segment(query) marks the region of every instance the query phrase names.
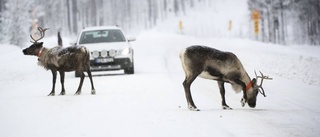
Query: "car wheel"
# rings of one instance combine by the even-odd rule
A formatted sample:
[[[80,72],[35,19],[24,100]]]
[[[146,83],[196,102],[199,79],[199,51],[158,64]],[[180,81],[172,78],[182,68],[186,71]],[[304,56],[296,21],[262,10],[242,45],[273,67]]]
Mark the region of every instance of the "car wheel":
[[[75,77],[80,77],[79,73],[78,75],[76,71],[75,73]]]
[[[125,69],[124,70],[125,74],[134,74],[134,66],[132,65],[133,66]]]
[[[81,77],[81,75],[75,71],[75,77]],[[84,75],[85,75],[85,74],[84,73]]]
[[[127,74],[134,74],[134,59],[133,54],[134,56],[133,51],[132,49],[132,65],[129,67],[125,69],[124,68],[124,73]]]
[[[134,74],[134,63],[132,59],[132,65],[129,67],[125,69],[124,68],[124,73],[127,74]]]

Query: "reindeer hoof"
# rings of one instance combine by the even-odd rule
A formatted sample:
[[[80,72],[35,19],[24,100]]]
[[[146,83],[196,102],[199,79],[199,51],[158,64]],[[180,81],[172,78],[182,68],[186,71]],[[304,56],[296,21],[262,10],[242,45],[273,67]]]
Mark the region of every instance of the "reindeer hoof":
[[[200,111],[200,109],[194,108],[189,108],[189,110],[194,111]]]
[[[95,89],[94,91],[93,89],[91,92],[92,95],[95,95],[96,93]]]
[[[49,96],[55,96],[55,93],[51,92],[51,93],[47,95]]]
[[[76,95],[80,95],[81,93],[81,91],[78,91],[74,94]]]
[[[189,110],[194,111],[200,111],[200,109],[198,109],[194,106],[189,106],[189,108],[188,106]]]
[[[227,105],[224,105],[221,107],[225,110],[232,110],[232,108]]]
[[[62,92],[58,95],[65,95],[65,92]]]
[[[246,101],[243,97],[240,102],[241,102],[241,106],[244,107],[245,105]]]

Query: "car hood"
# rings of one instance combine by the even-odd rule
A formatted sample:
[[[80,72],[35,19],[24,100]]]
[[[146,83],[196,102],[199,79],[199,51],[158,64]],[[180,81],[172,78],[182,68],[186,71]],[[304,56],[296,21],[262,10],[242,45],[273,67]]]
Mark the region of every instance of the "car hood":
[[[130,47],[130,45],[126,42],[114,42],[112,43],[100,43],[86,44],[82,44],[79,46],[84,46],[88,48],[91,51],[95,51],[110,50],[121,50],[125,48]]]

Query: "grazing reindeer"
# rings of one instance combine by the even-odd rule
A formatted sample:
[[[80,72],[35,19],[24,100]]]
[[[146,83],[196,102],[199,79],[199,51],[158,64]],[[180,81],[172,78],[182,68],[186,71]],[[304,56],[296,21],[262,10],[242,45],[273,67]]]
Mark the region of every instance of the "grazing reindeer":
[[[92,91],[91,89],[91,94],[95,95],[95,91],[94,87],[91,73],[90,68],[90,63],[89,59],[90,53],[85,47],[81,46],[74,46],[63,48],[59,46],[49,49],[43,47],[43,42],[37,42],[45,36],[45,31],[48,29],[43,29],[40,27],[38,27],[41,36],[39,39],[35,39],[30,35],[31,39],[34,40],[33,44],[29,47],[23,50],[24,55],[31,55],[38,56],[38,64],[43,67],[47,70],[51,70],[53,77],[53,84],[51,92],[48,96],[55,96],[55,85],[56,81],[57,71],[59,71],[62,88],[60,95],[65,95],[64,81],[65,73],[71,71],[76,71],[80,76],[80,83],[75,95],[81,95],[81,90],[85,76],[83,72],[86,71],[90,79],[91,85]]]
[[[260,72],[261,76],[257,76],[251,80],[247,73],[243,67],[242,64],[235,54],[229,52],[225,52],[215,49],[204,46],[191,46],[180,52],[180,56],[183,68],[185,72],[186,77],[183,84],[188,105],[189,110],[199,111],[195,105],[192,98],[190,90],[191,83],[195,80],[197,76],[207,79],[216,80],[218,83],[222,100],[222,105],[223,109],[232,109],[227,104],[225,100],[225,92],[224,83],[226,82],[231,84],[233,88],[237,93],[243,90],[243,97],[241,101],[243,108],[246,102],[249,106],[253,108],[256,106],[256,99],[259,91],[264,97],[266,97],[265,93],[262,87],[262,83],[264,79],[273,79],[265,76]],[[257,79],[261,77],[261,81],[260,85],[257,85]]]

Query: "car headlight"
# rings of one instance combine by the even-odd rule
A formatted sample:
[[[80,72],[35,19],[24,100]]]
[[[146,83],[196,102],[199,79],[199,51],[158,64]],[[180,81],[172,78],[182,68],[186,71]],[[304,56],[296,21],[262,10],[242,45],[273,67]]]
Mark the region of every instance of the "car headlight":
[[[130,53],[130,49],[128,48],[126,48],[122,50],[121,53],[122,55],[126,55]]]
[[[109,56],[113,57],[116,56],[116,51],[114,50],[110,50],[109,52]]]
[[[101,53],[101,57],[107,57],[108,55],[107,51],[106,50],[102,50],[104,51],[101,51],[100,55]]]
[[[93,59],[94,58],[98,58],[99,56],[99,51],[93,51],[92,54]]]

